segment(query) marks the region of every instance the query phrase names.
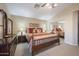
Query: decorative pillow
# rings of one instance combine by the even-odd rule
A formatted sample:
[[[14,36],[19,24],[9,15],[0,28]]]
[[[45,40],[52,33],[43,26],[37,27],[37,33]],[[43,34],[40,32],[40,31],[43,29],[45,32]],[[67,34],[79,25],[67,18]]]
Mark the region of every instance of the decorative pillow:
[[[35,33],[35,29],[34,28],[33,33]]]
[[[37,29],[35,29],[34,28],[33,33],[37,33]]]
[[[41,33],[41,30],[39,29],[38,28],[37,33]]]

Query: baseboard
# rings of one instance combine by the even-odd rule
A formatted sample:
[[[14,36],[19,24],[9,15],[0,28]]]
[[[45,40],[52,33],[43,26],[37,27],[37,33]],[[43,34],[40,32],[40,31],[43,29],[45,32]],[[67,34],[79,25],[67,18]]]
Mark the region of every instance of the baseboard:
[[[68,43],[70,42],[63,42],[70,45],[78,46],[78,44]]]

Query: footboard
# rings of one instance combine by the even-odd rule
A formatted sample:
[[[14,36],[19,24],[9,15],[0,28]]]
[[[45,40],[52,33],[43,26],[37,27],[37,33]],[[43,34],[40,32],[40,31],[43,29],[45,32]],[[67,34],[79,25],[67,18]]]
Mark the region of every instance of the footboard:
[[[32,55],[36,54],[38,52],[44,48],[45,48],[55,43],[56,43],[60,44],[59,37],[57,36],[53,37],[51,37],[43,39],[36,40],[32,40]]]
[[[32,37],[27,36],[28,38],[29,46],[29,50],[32,55],[34,55],[43,49],[53,44],[58,43],[58,46],[60,44],[59,35],[54,35],[47,37],[47,35],[43,35],[45,36],[42,35],[41,36],[37,36],[36,38],[36,36],[32,36]],[[35,38],[34,39],[34,37],[35,37]],[[42,37],[43,37],[43,38],[42,39]]]

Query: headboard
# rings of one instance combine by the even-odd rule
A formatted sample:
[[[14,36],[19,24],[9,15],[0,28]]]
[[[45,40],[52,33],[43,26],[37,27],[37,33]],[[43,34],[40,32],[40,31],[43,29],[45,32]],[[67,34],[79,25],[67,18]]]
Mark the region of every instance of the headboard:
[[[36,29],[36,31],[35,29],[35,28],[28,28],[27,27],[28,33],[39,33],[38,32],[39,29],[41,33],[42,32],[43,32],[42,28],[36,28]],[[35,31],[35,32],[32,31],[34,31],[34,29]]]

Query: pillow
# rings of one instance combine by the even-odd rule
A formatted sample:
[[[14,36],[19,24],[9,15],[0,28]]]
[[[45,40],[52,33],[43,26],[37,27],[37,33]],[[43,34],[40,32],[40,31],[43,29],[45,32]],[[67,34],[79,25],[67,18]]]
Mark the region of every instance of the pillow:
[[[35,29],[34,28],[33,33],[37,33],[37,29]]]
[[[38,28],[37,33],[41,33],[41,30],[39,29]]]

